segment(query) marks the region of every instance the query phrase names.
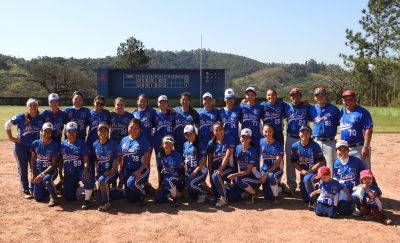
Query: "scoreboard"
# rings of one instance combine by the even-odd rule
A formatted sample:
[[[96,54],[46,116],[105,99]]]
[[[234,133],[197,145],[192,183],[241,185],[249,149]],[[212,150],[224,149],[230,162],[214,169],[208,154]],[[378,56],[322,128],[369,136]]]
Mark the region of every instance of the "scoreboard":
[[[150,98],[156,98],[161,95],[166,95],[170,98],[179,98],[181,93],[185,92],[189,92],[193,98],[198,98],[202,96],[200,93],[200,83],[202,86],[202,93],[209,92],[216,98],[223,98],[225,86],[225,69],[202,69],[202,76],[200,81],[200,69],[113,69],[99,68],[97,71],[97,86],[98,94],[108,98],[114,97],[135,98],[141,94],[145,94]]]

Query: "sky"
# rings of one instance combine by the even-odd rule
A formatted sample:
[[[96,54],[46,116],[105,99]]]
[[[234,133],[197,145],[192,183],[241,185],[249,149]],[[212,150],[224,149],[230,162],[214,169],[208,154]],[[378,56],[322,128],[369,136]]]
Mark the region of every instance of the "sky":
[[[343,65],[339,53],[352,54],[351,49],[345,45],[345,30],[362,31],[359,21],[362,16],[361,10],[367,7],[367,0],[251,0],[247,1],[225,0],[216,1],[206,0],[167,0],[160,1],[148,0],[142,1],[134,0],[94,1],[90,0],[48,1],[40,0],[34,1],[23,0],[19,1],[2,1],[1,8],[0,53],[28,59],[40,56],[75,58],[96,58],[116,55],[118,46],[132,36],[142,41],[145,48],[163,51],[195,50],[201,48],[214,51],[244,56],[261,62],[290,63],[302,63],[311,59],[329,64]]]

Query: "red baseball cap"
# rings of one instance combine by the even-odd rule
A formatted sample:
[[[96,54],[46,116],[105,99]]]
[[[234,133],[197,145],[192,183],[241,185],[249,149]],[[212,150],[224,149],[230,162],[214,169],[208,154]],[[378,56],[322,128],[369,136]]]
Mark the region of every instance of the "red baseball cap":
[[[331,175],[331,173],[330,169],[326,166],[323,166],[319,168],[318,171],[318,173],[316,177],[315,175],[315,179],[319,179],[320,178],[324,175]]]
[[[351,96],[356,97],[356,95],[354,91],[355,90],[347,90],[342,93],[342,98],[346,97],[347,96]]]
[[[323,87],[317,87],[316,89],[315,87],[314,94],[314,95],[323,94],[323,95],[327,94],[326,89]]]
[[[290,91],[290,95],[298,93],[302,95],[302,92],[300,88],[294,87],[296,88],[292,88]]]

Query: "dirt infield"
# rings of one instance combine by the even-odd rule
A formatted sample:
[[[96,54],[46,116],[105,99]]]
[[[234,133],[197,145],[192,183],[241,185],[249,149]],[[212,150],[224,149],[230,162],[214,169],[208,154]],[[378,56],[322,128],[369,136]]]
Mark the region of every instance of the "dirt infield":
[[[12,142],[0,141],[0,189],[0,242],[193,242],[317,242],[321,241],[352,242],[367,241],[390,242],[400,242],[400,212],[400,134],[373,134],[372,149],[372,170],[383,193],[382,200],[384,211],[393,221],[393,226],[386,226],[376,221],[371,222],[362,217],[344,216],[339,215],[333,220],[326,217],[319,217],[307,209],[307,204],[303,203],[298,195],[293,199],[281,194],[281,204],[274,208],[268,208],[264,199],[260,198],[251,206],[243,202],[231,203],[223,209],[189,200],[186,194],[183,204],[177,208],[171,208],[169,203],[157,204],[151,200],[145,207],[138,207],[136,203],[129,203],[124,199],[110,202],[112,206],[107,212],[100,212],[96,209],[100,204],[98,193],[92,196],[91,208],[86,211],[80,210],[85,195],[81,195],[79,200],[74,202],[66,202],[60,197],[58,205],[51,208],[47,207],[48,200],[40,203],[24,199],[19,189],[16,164],[12,151]],[[151,183],[155,186],[157,180],[154,156],[151,162],[152,166]]]

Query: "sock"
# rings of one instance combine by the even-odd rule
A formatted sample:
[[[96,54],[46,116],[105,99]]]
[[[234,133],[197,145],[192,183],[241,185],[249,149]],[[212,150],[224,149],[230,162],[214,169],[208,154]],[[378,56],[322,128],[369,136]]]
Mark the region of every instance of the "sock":
[[[272,185],[270,186],[273,193],[274,198],[275,197],[278,197],[279,189],[278,185]]]
[[[172,195],[172,197],[175,197],[176,195],[176,191],[177,193],[176,188],[177,187],[174,187],[170,189],[169,190]]]
[[[89,200],[89,202],[92,194],[92,192],[93,190],[85,190],[85,200]]]

